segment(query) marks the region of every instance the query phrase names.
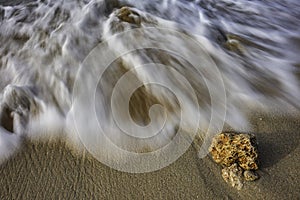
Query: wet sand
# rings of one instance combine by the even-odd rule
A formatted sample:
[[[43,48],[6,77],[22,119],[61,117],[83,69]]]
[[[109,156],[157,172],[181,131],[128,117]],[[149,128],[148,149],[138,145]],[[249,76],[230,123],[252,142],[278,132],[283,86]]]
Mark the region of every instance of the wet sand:
[[[300,115],[279,115],[263,114],[256,112],[251,116],[252,132],[257,136],[260,159],[259,181],[245,183],[244,187],[239,191],[224,182],[221,176],[221,167],[214,163],[209,156],[202,159],[198,159],[196,150],[192,147],[180,158],[176,162],[165,168],[155,172],[143,174],[131,174],[117,171],[102,164],[86,152],[82,155],[77,155],[62,142],[39,142],[25,141],[23,146],[18,153],[4,163],[0,165],[0,200],[11,199],[116,199],[120,200],[125,199],[248,199],[299,199],[300,195],[300,144]],[[0,5],[13,5],[34,0],[16,0],[12,1],[0,0]]]
[[[87,153],[81,156],[75,154],[62,142],[35,143],[27,141],[15,156],[0,166],[0,199],[128,199],[297,199],[300,195],[299,187],[300,183],[300,148],[299,144],[300,134],[300,119],[299,115],[292,116],[288,115],[265,115],[257,113],[252,118],[251,122],[259,144],[260,162],[260,168],[258,172],[261,177],[258,181],[245,183],[244,187],[239,191],[232,188],[223,181],[221,175],[221,168],[213,162],[209,156],[203,159],[198,159],[196,151],[192,147],[176,162],[165,168],[155,172],[143,174],[131,174],[117,171],[106,166],[94,159]]]

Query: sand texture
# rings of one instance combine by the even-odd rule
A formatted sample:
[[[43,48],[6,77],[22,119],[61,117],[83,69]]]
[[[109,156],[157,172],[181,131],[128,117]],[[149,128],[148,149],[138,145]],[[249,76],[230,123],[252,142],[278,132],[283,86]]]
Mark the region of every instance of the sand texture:
[[[240,192],[224,182],[221,176],[220,166],[214,163],[209,156],[203,159],[199,159],[195,150],[191,147],[178,161],[159,171],[143,174],[132,174],[116,171],[102,164],[93,158],[87,153],[83,156],[76,156],[61,142],[36,143],[26,142],[21,150],[12,158],[0,166],[0,199],[297,199],[300,195],[299,187],[300,183],[300,149],[299,144],[300,116],[296,116],[275,115],[267,117],[261,114],[257,114],[252,117],[253,130],[256,134],[259,146],[260,160],[259,180],[252,182],[246,182]]]

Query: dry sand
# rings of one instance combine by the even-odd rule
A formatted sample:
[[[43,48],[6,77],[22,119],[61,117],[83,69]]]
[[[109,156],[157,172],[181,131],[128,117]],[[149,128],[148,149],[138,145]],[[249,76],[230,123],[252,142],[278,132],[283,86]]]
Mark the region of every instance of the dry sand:
[[[0,166],[0,199],[299,199],[300,195],[300,148],[299,144],[300,134],[300,119],[299,115],[292,116],[288,115],[271,115],[266,116],[258,113],[252,117],[253,131],[256,135],[259,143],[260,161],[260,168],[258,172],[261,177],[258,181],[246,183],[241,191],[237,191],[223,181],[221,175],[221,168],[213,162],[209,156],[203,159],[199,159],[196,152],[192,147],[179,159],[174,163],[159,171],[143,174],[132,174],[116,171],[98,162],[87,153],[83,156],[76,156],[61,142],[38,143],[26,142],[22,149],[12,158]]]

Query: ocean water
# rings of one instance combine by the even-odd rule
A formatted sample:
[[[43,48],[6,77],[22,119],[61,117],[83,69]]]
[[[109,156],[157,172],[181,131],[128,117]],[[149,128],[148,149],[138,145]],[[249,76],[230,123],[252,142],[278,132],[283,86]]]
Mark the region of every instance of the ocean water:
[[[138,172],[155,170],[173,162],[187,149],[194,137],[198,137],[204,144],[199,156],[205,156],[210,137],[222,130],[225,125],[235,130],[251,130],[244,107],[268,110],[271,105],[283,111],[287,107],[299,110],[300,90],[300,56],[300,3],[296,0],[281,1],[243,0],[153,0],[149,1],[117,0],[84,0],[80,1],[66,0],[41,0],[29,1],[0,2],[0,161],[9,158],[20,146],[25,138],[32,140],[47,140],[53,138],[61,138],[76,148],[86,148],[99,160],[120,170]],[[140,169],[130,165],[130,169],[119,166],[121,161],[133,156],[133,160],[141,159],[147,160],[162,155],[164,161],[152,167]],[[150,154],[143,159],[140,156],[152,152],[159,152]],[[181,143],[182,137],[186,142]]]

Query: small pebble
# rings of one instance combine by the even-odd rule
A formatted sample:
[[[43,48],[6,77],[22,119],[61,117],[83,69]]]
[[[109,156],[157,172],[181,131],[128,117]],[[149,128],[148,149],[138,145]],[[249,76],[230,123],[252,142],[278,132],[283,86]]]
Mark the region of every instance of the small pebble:
[[[243,187],[242,174],[243,170],[235,163],[234,164],[228,167],[223,168],[222,171],[222,176],[225,181],[233,187],[239,190]]]
[[[258,174],[253,171],[245,170],[243,174],[246,181],[254,181],[258,179],[259,178]]]

